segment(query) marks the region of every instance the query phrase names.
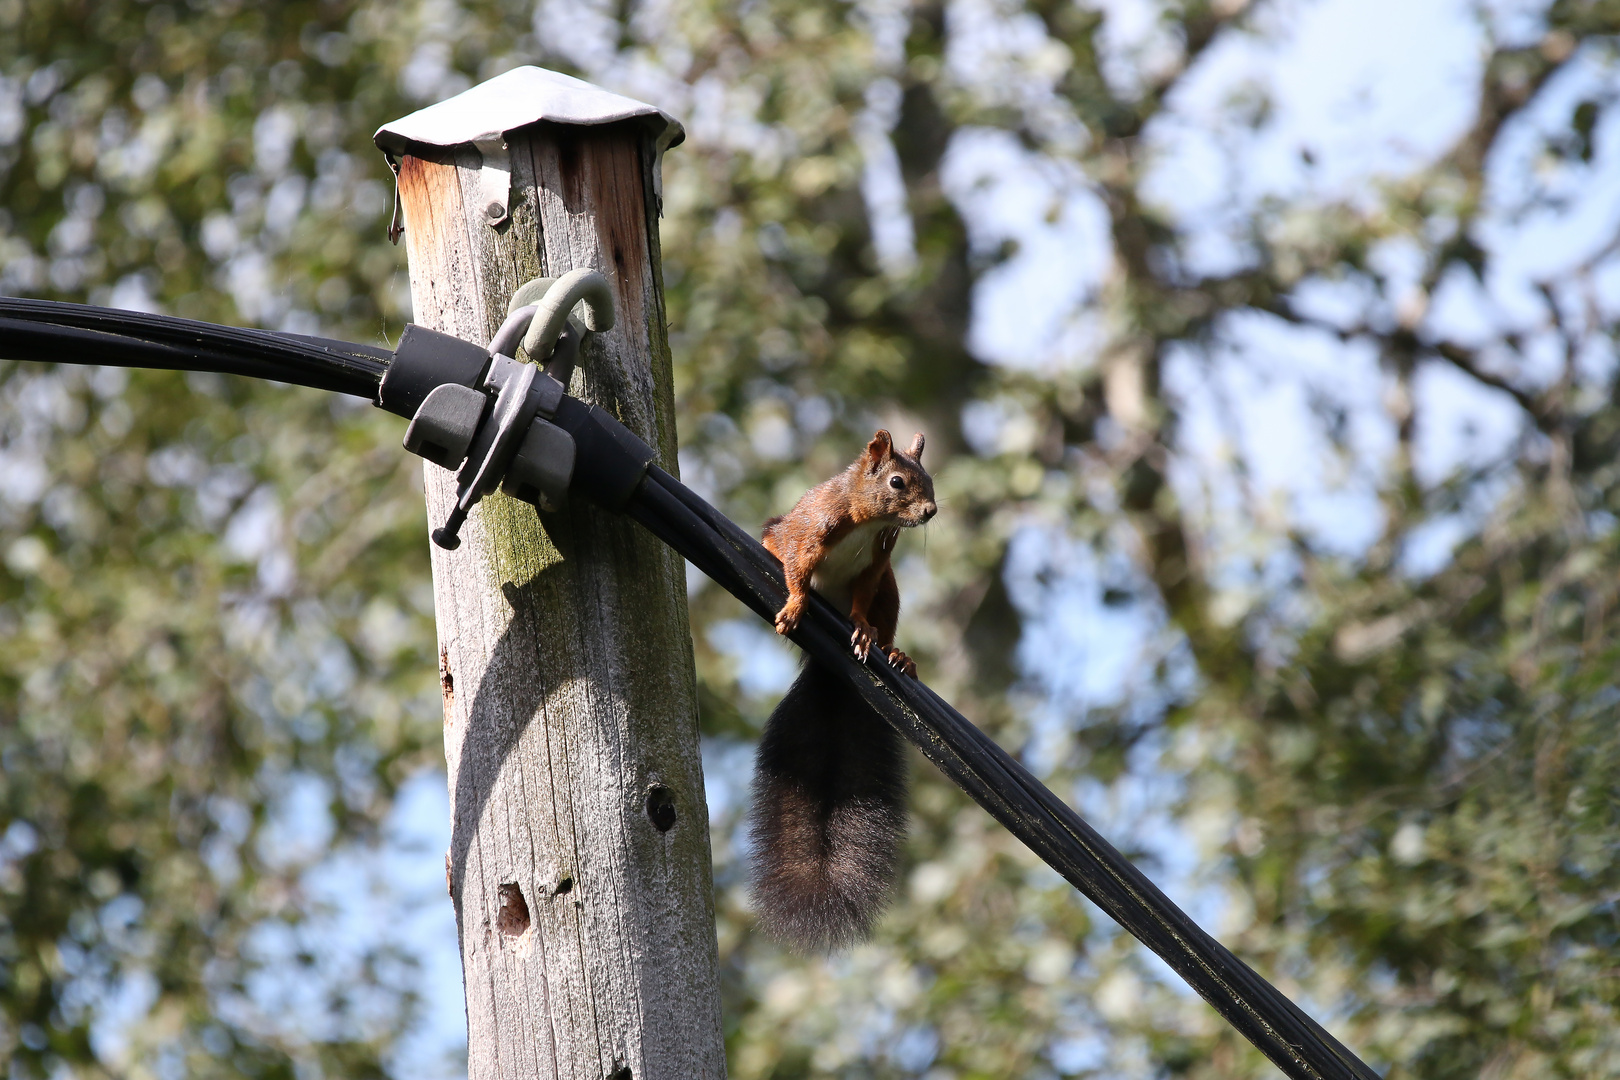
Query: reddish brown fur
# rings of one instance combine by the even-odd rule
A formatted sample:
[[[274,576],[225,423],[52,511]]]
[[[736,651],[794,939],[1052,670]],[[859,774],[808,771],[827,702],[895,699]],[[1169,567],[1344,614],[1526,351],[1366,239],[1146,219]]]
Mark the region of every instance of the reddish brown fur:
[[[899,667],[914,676],[916,666],[893,646],[899,610],[898,588],[892,571],[891,554],[901,528],[925,524],[937,511],[931,478],[920,463],[925,438],[918,432],[907,452],[897,450],[888,431],[878,430],[860,457],[846,469],[807,492],[787,514],[766,521],[762,543],[783,562],[789,596],[775,620],[777,631],[785,635],[796,629],[802,618],[812,577],[834,549],[861,526],[876,523],[884,525],[874,539],[869,562],[846,582],[851,592],[849,614],[856,628],[851,643],[861,660],[874,643]]]
[[[808,662],[770,717],[758,750],[750,828],[755,846],[753,888],[761,925],[776,936],[811,952],[838,947],[866,937],[885,903],[898,861],[905,827],[905,761],[901,739],[850,686],[815,662]],[[919,463],[924,441],[919,433],[906,453],[895,450],[888,431],[879,431],[851,467],[807,492],[789,513],[765,523],[764,543],[783,563],[790,596],[775,619],[778,633],[789,634],[800,624],[811,585],[847,607],[855,627],[850,643],[861,660],[875,643],[895,667],[914,677],[915,664],[894,646],[900,598],[890,558],[901,528],[923,524],[937,512],[931,479]]]

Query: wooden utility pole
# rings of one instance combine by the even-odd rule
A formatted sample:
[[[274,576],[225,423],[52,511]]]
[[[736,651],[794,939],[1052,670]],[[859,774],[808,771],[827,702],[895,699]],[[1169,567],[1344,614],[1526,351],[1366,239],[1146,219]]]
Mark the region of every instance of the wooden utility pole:
[[[456,551],[431,549],[453,828],[446,873],[457,916],[467,998],[470,1079],[680,1080],[724,1076],[708,822],[700,762],[694,672],[682,561],[630,522],[579,503],[549,514],[496,492],[475,507]],[[676,441],[657,226],[659,156],[681,128],[655,109],[551,72],[522,67],[379,130],[376,142],[396,163],[416,323],[482,344],[490,340],[521,283],[583,267],[599,269],[613,284],[618,322],[584,348],[570,392],[611,412],[658,451],[660,465],[674,472]],[[453,473],[425,463],[429,528],[444,523],[456,496]]]

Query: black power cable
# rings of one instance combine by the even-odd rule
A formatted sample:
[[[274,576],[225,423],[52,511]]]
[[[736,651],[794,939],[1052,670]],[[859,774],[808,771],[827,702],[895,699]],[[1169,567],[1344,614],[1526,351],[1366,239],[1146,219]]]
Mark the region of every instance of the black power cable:
[[[886,720],[909,739],[956,784],[1047,863],[1165,961],[1217,1011],[1289,1077],[1328,1080],[1377,1080],[1377,1074],[1279,991],[1198,926],[1126,858],[1011,756],[922,682],[901,675],[875,654],[864,663],[855,659],[847,645],[853,625],[824,599],[813,593],[811,607],[792,640],[822,664],[841,675]],[[760,543],[663,470],[653,465],[624,510],[769,623],[788,595],[779,562]]]
[[[39,300],[0,298],[0,352],[6,359],[213,372],[242,375],[310,387],[375,400],[378,384],[393,356],[391,350],[320,338],[239,328],[123,310]]]
[[[810,608],[791,640],[848,683],[884,718],[999,822],[1161,958],[1282,1071],[1297,1080],[1379,1080],[1377,1074],[1274,987],[1202,930],[1131,863],[1008,753],[921,682],[901,675],[877,656],[857,662],[848,646],[852,625],[843,614],[812,592]],[[0,356],[15,359],[205,370],[250,375],[361,396],[408,417],[433,385],[408,383],[402,400],[378,401],[378,385],[395,355],[381,349],[75,305],[0,299]],[[652,462],[653,450],[602,410],[564,396],[553,417],[579,448],[570,488],[573,494],[633,518],[769,622],[787,597],[780,563],[752,536]],[[476,346],[444,338],[445,361],[421,368],[422,345],[413,346],[412,378],[440,370],[432,384],[477,382]],[[415,329],[427,346],[433,334]]]

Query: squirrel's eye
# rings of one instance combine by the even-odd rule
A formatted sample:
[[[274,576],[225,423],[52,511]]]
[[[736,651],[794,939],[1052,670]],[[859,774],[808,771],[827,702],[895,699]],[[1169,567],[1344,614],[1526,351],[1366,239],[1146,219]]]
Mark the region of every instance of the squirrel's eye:
[[[892,475],[889,482],[892,489],[901,490],[905,488],[905,481],[900,475]]]

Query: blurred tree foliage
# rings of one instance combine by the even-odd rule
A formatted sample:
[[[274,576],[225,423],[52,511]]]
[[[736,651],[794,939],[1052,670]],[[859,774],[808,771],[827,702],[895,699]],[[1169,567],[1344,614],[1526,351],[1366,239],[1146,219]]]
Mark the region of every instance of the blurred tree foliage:
[[[1199,74],[1223,52],[1279,32],[1282,7],[1231,0],[1095,7],[1069,2],[460,3],[0,1],[0,290],[383,340],[407,318],[402,254],[383,239],[390,194],[369,134],[379,124],[521,62],[563,67],[682,114],[690,140],[667,158],[664,239],[685,476],[743,521],[759,521],[845,461],[876,423],[925,430],[946,511],[903,561],[904,642],[936,685],[1089,809],[1178,822],[1201,863],[1177,882],[1217,897],[1223,937],[1393,1077],[1581,1077],[1620,1074],[1620,695],[1615,691],[1620,413],[1614,375],[1616,242],[1599,243],[1534,279],[1527,302],[1497,305],[1502,231],[1615,178],[1615,4],[1561,0],[1527,13],[1485,8],[1470,120],[1445,150],[1389,181],[1231,201],[1196,222],[1176,210],[1157,172],[1190,135]],[[6,366],[0,386],[0,1006],[0,1043],[14,1075],[372,1075],[414,1014],[388,947],[333,961],[306,900],[307,868],[373,839],[401,779],[437,758],[433,641],[419,485],[390,421],[300,390],[175,375]],[[731,1071],[738,1076],[1268,1075],[1269,1066],[965,800],[919,767],[908,877],[876,943],[831,961],[791,958],[750,933],[732,798],[715,821]],[[979,188],[957,176],[976,145],[1047,185],[1051,221],[1093,213],[1106,258],[1056,347],[992,363],[969,339],[975,302],[1017,249],[975,215]],[[1221,454],[1198,429],[1256,335],[1332,357],[1297,418],[1371,494],[1372,538],[1358,546],[1267,500],[1237,421]],[[1142,676],[1120,706],[1074,705],[1041,637],[1066,566],[1089,565],[1094,605],[1146,627]],[[693,607],[712,760],[735,763],[771,703],[736,660],[769,638],[715,590],[696,586]],[[1512,405],[1518,434],[1505,454],[1436,472],[1424,467],[1425,382],[1441,376]],[[1241,173],[1243,139],[1271,122],[1263,93],[1206,104]],[[1474,288],[1496,314],[1457,329],[1428,315],[1447,292]],[[1376,372],[1372,418],[1333,367]],[[276,978],[319,988],[303,1010],[281,1007]]]

